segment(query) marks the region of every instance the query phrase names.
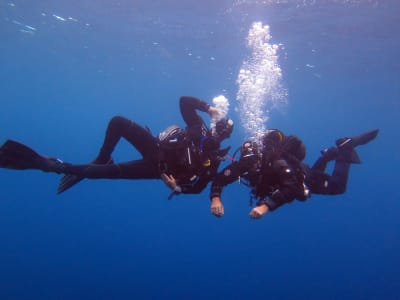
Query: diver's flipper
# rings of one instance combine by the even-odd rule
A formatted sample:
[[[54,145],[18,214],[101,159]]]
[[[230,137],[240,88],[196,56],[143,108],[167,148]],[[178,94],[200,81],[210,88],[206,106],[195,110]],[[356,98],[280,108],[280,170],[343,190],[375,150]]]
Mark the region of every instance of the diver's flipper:
[[[339,149],[341,148],[346,149],[351,149],[357,147],[357,146],[366,144],[375,139],[379,132],[379,128],[378,129],[367,132],[366,132],[357,136],[352,137],[348,138],[341,138],[336,141],[336,144]]]
[[[65,175],[61,178],[59,185],[57,189],[57,194],[61,194],[62,193],[68,189],[75,185],[84,179],[85,177],[77,175],[69,174]],[[101,164],[103,163],[99,163],[97,159],[90,163],[93,164]],[[110,158],[106,164],[112,164],[114,163],[112,159]]]
[[[353,163],[357,164],[361,164],[361,159],[359,157],[358,153],[353,149],[350,153],[350,162]]]
[[[50,157],[46,157],[39,154],[35,151],[29,147],[21,143],[11,140],[7,140],[0,148],[0,168],[3,168],[19,170],[34,169],[41,170],[47,172],[64,173],[65,168],[66,164],[65,164],[59,159]]]
[[[0,148],[0,167],[5,168],[18,170],[33,169],[41,169],[43,166],[43,164],[46,164],[47,158],[40,155],[35,151],[27,146],[18,142],[11,140],[7,140]]]
[[[354,148],[358,146],[366,144],[375,139],[379,132],[377,128],[376,130],[369,131],[353,137],[347,138],[341,138],[336,141],[336,144],[339,150],[339,155],[338,160],[344,161],[350,163],[360,164],[361,161],[357,153]]]
[[[60,183],[57,189],[57,194],[59,194],[70,188],[85,178],[77,175],[66,174],[68,175],[65,175],[61,178]]]

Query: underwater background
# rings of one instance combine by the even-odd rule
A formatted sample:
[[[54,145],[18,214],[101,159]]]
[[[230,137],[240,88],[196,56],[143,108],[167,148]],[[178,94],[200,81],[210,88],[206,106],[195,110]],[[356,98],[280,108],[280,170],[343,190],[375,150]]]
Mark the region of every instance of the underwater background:
[[[61,195],[55,195],[60,175],[31,171],[0,170],[0,299],[400,299],[400,194],[399,185],[400,153],[400,34],[400,2],[392,0],[327,0],[145,1],[87,1],[6,1],[0,0],[0,143],[10,138],[28,144],[41,153],[75,163],[85,163],[94,159],[102,142],[108,121],[115,115],[121,115],[148,126],[155,135],[171,124],[185,126],[179,112],[178,100],[181,95],[190,95],[209,101],[222,94],[230,100],[230,116],[235,122],[234,134],[223,144],[232,146],[231,154],[250,135],[246,127],[254,116],[268,128],[278,128],[302,138],[307,147],[306,163],[312,164],[323,149],[333,145],[337,138],[379,128],[381,132],[374,141],[357,149],[363,163],[352,166],[346,194],[336,196],[313,195],[306,203],[295,201],[256,221],[249,218],[249,190],[243,185],[233,184],[224,190],[225,215],[219,219],[210,214],[208,188],[199,195],[179,195],[168,202],[169,189],[159,180],[86,180]],[[256,22],[268,27],[271,39],[263,39],[270,52],[258,54],[248,47],[249,31]],[[272,83],[264,81],[239,95],[242,82],[237,78],[246,63],[257,78],[276,78]],[[139,154],[125,141],[121,141],[113,155],[115,162],[139,158]],[[250,107],[263,107],[261,118],[243,111],[240,99],[252,101]]]

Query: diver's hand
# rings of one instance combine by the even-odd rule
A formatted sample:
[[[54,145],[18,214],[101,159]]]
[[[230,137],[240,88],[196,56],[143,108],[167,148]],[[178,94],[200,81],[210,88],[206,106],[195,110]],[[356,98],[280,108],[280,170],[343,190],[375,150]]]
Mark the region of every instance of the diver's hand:
[[[218,217],[222,217],[224,213],[224,207],[221,201],[220,197],[213,197],[211,201],[211,212],[214,216]]]
[[[215,118],[218,119],[218,117],[220,114],[221,113],[220,110],[215,107],[211,106],[210,106],[208,110],[208,112],[211,118]]]
[[[264,215],[268,213],[269,209],[267,205],[266,204],[262,204],[258,206],[257,206],[252,209],[250,213],[250,217],[254,219],[259,219],[263,217]]]
[[[167,175],[166,173],[162,173],[161,176],[161,178],[163,181],[170,189],[175,190],[177,186],[176,179],[172,176],[174,175]]]

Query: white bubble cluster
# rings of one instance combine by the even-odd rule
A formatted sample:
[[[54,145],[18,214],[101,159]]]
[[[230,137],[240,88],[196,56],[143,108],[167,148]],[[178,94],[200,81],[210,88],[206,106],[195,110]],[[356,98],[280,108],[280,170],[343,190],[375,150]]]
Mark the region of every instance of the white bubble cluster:
[[[219,112],[211,117],[211,120],[210,127],[213,132],[215,129],[216,123],[227,116],[229,109],[229,101],[225,96],[221,95],[220,96],[214,97],[212,102]]]
[[[266,131],[266,124],[269,118],[271,109],[278,105],[286,103],[287,99],[287,93],[281,83],[282,73],[278,63],[278,58],[277,53],[279,49],[279,45],[269,43],[271,38],[268,25],[263,26],[262,22],[255,22],[250,29],[247,38],[247,46],[251,51],[251,55],[243,62],[237,78],[238,91],[236,96],[238,103],[239,113],[241,122],[249,138],[258,138]]]
[[[229,108],[229,102],[227,98],[225,96],[221,95],[216,97],[212,101],[214,105],[219,111],[219,119],[225,118],[228,112]]]

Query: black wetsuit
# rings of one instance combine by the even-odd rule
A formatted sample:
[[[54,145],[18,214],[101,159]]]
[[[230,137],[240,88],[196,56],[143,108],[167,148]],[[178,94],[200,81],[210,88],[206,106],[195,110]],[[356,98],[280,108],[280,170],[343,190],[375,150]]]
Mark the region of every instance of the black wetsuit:
[[[248,161],[240,159],[223,169],[216,177],[212,184],[210,197],[220,197],[223,187],[242,177],[252,190],[250,195],[259,201],[257,205],[264,204],[268,205],[270,212],[285,204],[291,202],[296,199],[304,202],[312,193],[316,194],[337,195],[345,192],[350,168],[350,163],[340,158],[339,151],[335,148],[331,148],[331,153],[321,156],[311,168],[288,153],[282,153],[278,156],[271,155],[267,160],[260,155],[257,161],[249,165]],[[328,162],[334,160],[336,161],[332,175],[325,173]]]
[[[314,164],[311,168],[304,164],[305,175],[305,183],[312,193],[316,194],[335,195],[341,194],[345,193],[347,185],[350,168],[351,163],[347,161],[342,159],[336,155],[330,158],[329,155],[322,155]],[[326,173],[326,168],[328,163],[333,160],[335,161],[333,170],[331,175]],[[337,153],[337,148],[330,148],[335,149]]]
[[[202,143],[211,134],[201,118],[196,111],[208,112],[209,104],[193,97],[180,97],[180,110],[187,127],[184,131],[185,137],[185,145],[177,145],[177,149],[171,150],[176,153],[175,159],[166,153],[172,149],[162,149],[158,138],[154,137],[149,130],[121,116],[112,118],[107,129],[103,145],[98,156],[93,163],[84,165],[74,165],[64,164],[63,173],[77,175],[87,178],[96,179],[160,179],[161,172],[174,176],[183,193],[200,193],[207,185],[216,173],[221,160],[217,150],[207,152],[202,149]],[[111,158],[111,154],[121,137],[125,139],[141,153],[142,159],[119,163],[108,163]],[[189,159],[179,160],[176,156],[189,156]]]
[[[282,154],[279,158],[270,157],[269,159],[260,159],[249,167],[248,162],[242,160],[236,161],[222,170],[216,177],[212,184],[210,197],[220,197],[223,187],[233,182],[238,179],[244,179],[244,183],[252,189],[251,194],[252,198],[257,199],[257,205],[266,204],[272,212],[283,204],[293,201],[294,199],[305,200],[304,193],[305,189],[299,168],[300,165],[292,163],[292,159]]]

